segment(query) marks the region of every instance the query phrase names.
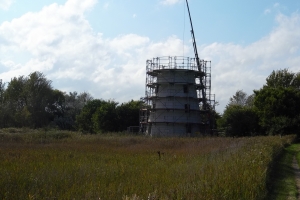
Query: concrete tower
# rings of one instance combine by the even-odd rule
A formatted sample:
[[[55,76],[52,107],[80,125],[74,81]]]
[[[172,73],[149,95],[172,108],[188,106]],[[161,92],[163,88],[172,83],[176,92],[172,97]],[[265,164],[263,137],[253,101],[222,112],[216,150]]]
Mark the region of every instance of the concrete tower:
[[[148,135],[155,136],[171,137],[176,136],[197,136],[202,132],[205,124],[203,116],[203,111],[201,110],[202,102],[200,79],[207,75],[205,72],[199,72],[195,59],[186,57],[162,57],[158,58],[154,58],[151,60],[147,60],[146,73],[146,96],[143,98],[146,105],[141,111],[140,118],[140,130]],[[209,83],[206,82],[202,87],[210,87]]]

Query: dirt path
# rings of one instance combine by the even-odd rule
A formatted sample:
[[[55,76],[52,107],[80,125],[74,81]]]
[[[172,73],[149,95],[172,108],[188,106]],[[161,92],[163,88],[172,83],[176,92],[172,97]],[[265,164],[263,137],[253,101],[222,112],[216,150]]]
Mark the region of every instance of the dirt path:
[[[300,200],[300,169],[298,163],[296,159],[296,157],[294,157],[293,160],[292,164],[292,168],[294,169],[295,174],[296,184],[298,192],[297,199]]]

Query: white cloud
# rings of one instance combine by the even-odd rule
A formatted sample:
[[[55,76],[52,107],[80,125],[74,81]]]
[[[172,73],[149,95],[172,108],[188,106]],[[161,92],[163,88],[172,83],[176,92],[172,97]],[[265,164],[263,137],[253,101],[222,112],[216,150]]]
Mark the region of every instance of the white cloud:
[[[97,2],[97,0],[83,0],[85,1],[79,0],[68,0],[65,5],[64,8],[71,13],[75,13],[77,12],[81,13],[93,7]]]
[[[145,37],[140,36],[133,34],[130,34],[126,35],[122,35],[117,37],[113,39],[109,42],[111,47],[119,52],[123,52],[129,49],[136,48],[143,46],[148,43],[150,39]]]
[[[279,13],[282,11],[280,10],[285,10],[286,8],[280,4],[278,3],[276,3],[274,4],[270,7],[264,10],[264,14],[267,15],[271,13]]]
[[[173,5],[178,3],[182,1],[183,0],[161,0],[161,4],[166,5]]]
[[[0,0],[0,9],[4,10],[8,10],[12,4],[13,2],[13,0]]]
[[[237,90],[242,89],[250,95],[254,89],[260,89],[265,82],[266,77],[274,70],[288,68],[293,71],[299,72],[300,50],[300,14],[295,14],[289,17],[279,14],[276,18],[278,25],[270,34],[248,46],[243,46],[235,44],[226,44],[214,43],[210,45],[202,47],[200,53],[205,59],[212,60],[212,87],[213,91],[217,96],[217,100],[220,101],[222,109],[228,103],[229,97],[233,95]]]
[[[45,7],[39,12],[26,14],[9,22],[5,22],[0,25],[0,77],[8,82],[13,76],[26,75],[34,71],[41,71],[52,81],[54,88],[70,91],[89,91],[95,98],[114,99],[120,102],[137,99],[144,95],[145,87],[145,70],[146,60],[154,57],[167,56],[182,56],[184,51],[187,56],[193,55],[191,45],[185,46],[177,36],[171,36],[164,41],[153,42],[150,37],[133,34],[121,35],[114,38],[104,38],[101,33],[95,33],[83,14],[95,5],[95,0],[68,0],[66,4],[61,6],[54,4]],[[267,76],[275,69],[289,68],[295,71],[299,71],[300,55],[300,14],[289,16],[280,14],[276,16],[277,25],[270,34],[247,46],[232,44],[215,43],[197,48],[201,58],[212,61],[212,90],[220,104],[217,110],[222,111],[229,99],[238,89],[242,89],[249,94],[255,89],[259,89],[264,83]]]
[[[87,1],[69,0],[65,5],[61,6],[54,4],[44,7],[41,11],[34,13],[28,13],[19,18],[4,23],[0,25],[0,46],[0,63],[4,66],[5,70],[0,72],[0,76],[7,81],[16,76],[23,75],[27,75],[34,71],[40,71],[46,74],[48,78],[52,80],[55,88],[63,90],[65,89],[79,91],[89,91],[97,98],[113,98],[119,101],[126,101],[132,99],[138,99],[144,95],[145,69],[145,65],[146,59],[154,57],[160,54],[179,54],[176,51],[178,45],[183,46],[181,41],[172,36],[166,42],[156,43],[152,43],[149,38],[133,34],[123,35],[110,39],[103,38],[102,33],[94,33],[89,23],[84,17],[84,13],[94,5],[95,1],[91,0]],[[20,59],[24,53],[28,55],[26,59]]]

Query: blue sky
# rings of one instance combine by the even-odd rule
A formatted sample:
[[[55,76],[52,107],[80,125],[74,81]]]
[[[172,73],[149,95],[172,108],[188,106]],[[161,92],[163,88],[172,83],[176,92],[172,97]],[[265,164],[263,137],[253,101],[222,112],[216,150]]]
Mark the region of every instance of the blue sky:
[[[52,82],[53,87],[67,92],[74,91],[81,92],[86,91],[96,98],[113,99],[121,103],[144,96],[145,90],[145,64],[147,59],[162,56],[186,56],[193,57],[193,52],[190,33],[190,26],[185,1],[181,0],[48,0],[39,1],[0,0],[0,78],[7,82],[13,77],[26,76],[34,71],[42,71]],[[216,95],[216,99],[220,104],[216,110],[222,112],[230,97],[238,90],[243,90],[250,95],[254,89],[259,89],[265,82],[266,77],[274,70],[287,68],[297,73],[300,69],[300,15],[299,11],[300,1],[268,0],[261,1],[257,0],[246,1],[234,0],[221,1],[213,0],[209,1],[191,0],[189,2],[200,59],[212,60],[212,90]]]

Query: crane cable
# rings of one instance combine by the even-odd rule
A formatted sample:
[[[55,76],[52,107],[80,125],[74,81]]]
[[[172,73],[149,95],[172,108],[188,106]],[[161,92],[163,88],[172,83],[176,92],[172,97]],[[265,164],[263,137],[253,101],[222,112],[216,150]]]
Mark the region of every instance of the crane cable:
[[[185,20],[186,22],[185,18],[186,6],[184,1],[183,6],[184,14],[183,12],[184,17],[182,18],[184,18],[183,27],[183,41],[182,39],[183,47],[183,58],[184,60],[185,53],[184,49],[185,37]]]

